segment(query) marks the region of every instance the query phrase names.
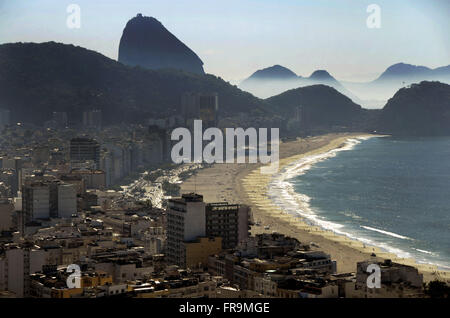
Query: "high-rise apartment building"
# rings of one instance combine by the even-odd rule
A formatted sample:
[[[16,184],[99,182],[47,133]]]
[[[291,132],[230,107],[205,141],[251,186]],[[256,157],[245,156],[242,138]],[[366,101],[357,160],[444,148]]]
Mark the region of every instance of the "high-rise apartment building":
[[[102,111],[97,109],[92,110],[83,112],[83,116],[82,120],[83,122],[83,126],[87,127],[88,128],[93,128],[100,129],[102,125]]]
[[[77,186],[74,184],[63,183],[58,180],[54,181],[46,181],[28,182],[22,186],[22,210],[25,223],[40,219],[46,219],[52,217],[57,217],[68,218],[77,212]]]
[[[29,184],[22,186],[22,210],[24,214],[25,223],[36,219],[45,219],[50,217],[50,188],[48,184],[43,182],[37,182]]]
[[[205,127],[217,127],[218,111],[218,94],[214,93],[215,94],[200,94],[198,98],[199,108],[199,117],[202,121]]]
[[[2,198],[0,198],[0,232],[9,230],[12,226],[12,220],[14,209],[14,205],[12,201],[8,199]]]
[[[52,120],[55,127],[60,128],[64,128],[68,126],[68,117],[67,112],[58,112],[54,111],[52,115]]]
[[[100,145],[96,140],[88,138],[82,137],[79,137],[71,139],[70,144],[70,159],[72,167],[78,167],[83,164],[90,161],[94,164],[94,168],[98,169],[100,165]]]
[[[246,241],[249,235],[250,223],[250,207],[245,205],[233,204],[229,204],[226,202],[222,202],[218,203],[208,203],[206,206],[206,237],[222,237],[222,249],[233,249],[241,242]]]
[[[247,240],[249,235],[250,216],[250,209],[247,205],[229,204],[227,202],[206,204],[203,200],[203,196],[195,193],[183,194],[181,198],[174,198],[169,200],[169,205],[167,215],[167,259],[170,264],[176,264],[183,267],[193,264],[189,260],[201,258],[205,255],[198,252],[199,247],[206,246],[212,250],[217,250],[217,245],[219,241],[222,249],[234,249],[238,244]],[[196,254],[198,256],[188,255],[186,253]]]
[[[169,200],[167,214],[167,261],[171,264],[176,264],[184,267],[186,262],[184,243],[182,242],[195,240],[199,237],[205,237],[206,233],[206,220],[205,209],[206,205],[203,201],[203,196],[193,193],[188,194],[183,194],[181,198],[174,198]]]
[[[3,255],[0,254],[0,290],[7,290],[14,293],[16,297],[28,297],[30,290],[30,274],[32,274],[42,270],[42,266],[46,264],[46,252],[41,249],[35,248],[34,243],[26,242],[19,245],[17,244],[7,244]]]
[[[216,93],[204,94],[206,93],[196,93],[188,92],[183,94],[181,99],[182,111],[184,117],[185,123],[188,127],[192,127],[193,120],[198,119],[202,120],[202,124],[204,128],[213,127],[217,127],[219,105],[218,104],[218,94]]]
[[[61,183],[57,185],[57,191],[58,191],[57,195],[58,209],[57,214],[58,212],[58,217],[65,218],[70,218],[72,215],[77,213],[77,188],[75,184],[67,184]]]

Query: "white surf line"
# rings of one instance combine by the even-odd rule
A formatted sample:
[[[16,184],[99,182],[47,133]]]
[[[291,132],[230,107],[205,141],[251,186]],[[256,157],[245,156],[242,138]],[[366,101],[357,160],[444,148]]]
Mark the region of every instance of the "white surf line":
[[[415,249],[417,251],[427,254],[434,255],[434,253],[429,251],[424,250],[416,248],[412,248]]]
[[[404,236],[394,233],[378,229],[366,226],[361,226],[362,228],[373,231],[377,232],[390,236],[402,239],[408,240],[412,240],[414,239]]]

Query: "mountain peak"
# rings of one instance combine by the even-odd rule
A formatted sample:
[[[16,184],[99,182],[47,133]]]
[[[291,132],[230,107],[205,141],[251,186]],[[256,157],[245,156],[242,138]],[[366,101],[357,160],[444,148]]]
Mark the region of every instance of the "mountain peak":
[[[147,27],[151,26],[157,28],[165,28],[161,22],[155,18],[150,16],[145,16],[140,13],[139,13],[134,17],[132,18],[127,22],[126,27],[128,27],[132,25],[137,25],[141,24],[142,25],[146,25]]]
[[[288,79],[297,78],[297,75],[292,71],[287,68],[280,65],[273,65],[273,66],[262,69],[257,71],[250,76],[249,79]]]
[[[404,73],[408,72],[425,71],[431,70],[427,67],[423,66],[418,66],[401,62],[399,63],[394,64],[387,68],[385,72],[395,72],[400,73],[400,72]]]
[[[203,63],[197,55],[188,47],[169,31],[164,27],[162,23],[153,17],[148,17],[138,13],[136,16],[129,20],[125,27],[120,41],[119,50],[119,62],[127,65],[136,66],[141,66],[150,69],[161,69],[165,68],[178,69],[194,73],[204,74]]]
[[[316,70],[310,75],[309,79],[314,80],[322,80],[320,81],[327,80],[336,80],[325,70]]]
[[[429,68],[424,66],[418,66],[404,63],[400,62],[402,63],[397,63],[390,66],[380,75],[379,79],[387,79],[399,77],[412,76],[419,76],[428,75],[433,71]]]

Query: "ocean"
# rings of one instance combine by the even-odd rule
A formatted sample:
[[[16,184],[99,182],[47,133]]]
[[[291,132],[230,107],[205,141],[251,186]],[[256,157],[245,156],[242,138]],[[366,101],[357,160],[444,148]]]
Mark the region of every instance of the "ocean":
[[[289,213],[301,216],[310,223],[360,241],[368,245],[376,246],[402,257],[413,258],[420,263],[434,264],[443,269],[450,270],[450,137],[404,138],[382,137],[372,138],[350,138],[344,147],[322,154],[306,157],[280,170],[270,183],[268,193],[272,200]]]

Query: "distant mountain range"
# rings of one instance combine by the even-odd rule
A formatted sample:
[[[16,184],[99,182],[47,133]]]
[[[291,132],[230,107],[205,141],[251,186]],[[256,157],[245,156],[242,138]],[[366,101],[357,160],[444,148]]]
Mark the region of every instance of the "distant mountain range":
[[[303,105],[313,129],[317,132],[328,132],[336,126],[343,126],[352,131],[357,123],[359,129],[365,129],[361,124],[364,111],[361,107],[331,87],[324,85],[315,85],[287,92],[264,101],[212,75],[204,75],[175,70],[151,70],[140,67],[131,67],[84,48],[51,42],[37,44],[33,43],[20,43],[0,45],[0,108],[10,109],[13,121],[29,122],[40,125],[51,118],[53,111],[67,112],[73,122],[80,122],[83,110],[101,109],[104,117],[105,124],[115,124],[123,122],[144,123],[147,118],[170,114],[179,114],[181,110],[181,95],[186,92],[218,92],[220,117],[233,117],[243,118],[245,122],[264,127],[273,120],[285,121],[291,118],[296,111],[296,106]],[[280,122],[277,127],[284,129]]]
[[[373,83],[377,83],[385,81],[401,81],[407,82],[429,80],[435,80],[450,81],[450,65],[446,66],[440,67],[433,69],[423,66],[417,66],[409,64],[402,63],[398,63],[391,66],[386,69]]]
[[[380,108],[385,105],[388,99],[392,97],[400,89],[415,83],[419,83],[423,81],[438,81],[444,83],[450,84],[450,65],[432,69],[422,66],[418,66],[402,63],[397,63],[387,68],[378,78],[371,82],[361,83],[343,82],[342,84],[361,99],[364,106]]]
[[[140,14],[128,21],[121,37],[119,48],[119,62],[132,66],[141,66],[150,69],[177,69],[199,74],[204,74],[203,63],[196,53],[194,52],[169,31],[156,19],[152,17],[146,17]]]
[[[281,93],[290,89],[319,84],[323,84],[332,87],[349,97],[356,102],[360,102],[358,98],[348,90],[325,70],[316,70],[308,77],[299,76],[289,69],[279,65],[274,65],[274,66],[259,70],[254,73],[248,78],[243,81],[239,84],[240,88],[253,94],[261,98],[267,98]]]
[[[212,75],[203,75],[174,70],[151,70],[123,65],[96,52],[70,45],[49,42],[45,43],[20,43],[0,45],[0,108],[10,109],[13,120],[41,124],[51,118],[52,111],[66,111],[70,118],[81,118],[81,111],[96,108],[103,109],[105,124],[125,122],[142,122],[148,117],[180,112],[180,97],[185,91],[208,92],[218,92],[221,116],[243,116],[249,120],[277,116],[289,121],[299,113],[303,127],[307,127],[310,132],[321,133],[332,131],[367,131],[376,130],[388,133],[407,135],[450,134],[450,85],[437,82],[424,82],[399,90],[383,110],[367,110],[328,85],[319,84],[293,89],[264,100],[255,97]],[[314,73],[313,79],[330,80],[325,72]]]
[[[277,65],[256,72],[240,85],[244,90],[262,90],[269,98],[261,99],[213,75],[203,74],[202,63],[194,53],[166,30],[156,19],[139,16],[129,21],[122,37],[119,62],[110,59],[99,53],[79,47],[52,42],[42,43],[13,43],[0,45],[0,108],[10,109],[12,120],[34,123],[40,125],[51,118],[52,112],[59,111],[67,112],[71,121],[80,121],[82,112],[93,108],[102,110],[105,124],[128,123],[144,123],[147,118],[181,113],[180,99],[184,92],[219,93],[219,117],[228,119],[231,127],[237,122],[262,127],[277,127],[294,135],[300,133],[314,134],[335,131],[377,131],[402,135],[450,135],[450,85],[438,82],[424,81],[405,88],[407,81],[414,81],[424,77],[440,78],[443,82],[449,75],[449,66],[431,69],[403,64],[397,64],[390,67],[375,81],[368,83],[352,83],[366,90],[382,89],[384,93],[400,84],[400,90],[393,92],[383,110],[370,110],[362,108],[349,83],[342,84],[324,70],[315,71],[308,77],[299,76],[287,68]],[[135,37],[131,34],[135,23],[148,32]],[[142,37],[143,44],[149,37],[151,45],[144,44],[140,47],[137,38]],[[168,53],[165,60],[156,58],[162,52]],[[138,27],[137,35],[142,29]]]
[[[290,89],[317,84],[322,84],[330,86],[352,99],[355,102],[367,108],[380,108],[384,106],[389,98],[392,97],[397,90],[413,83],[418,83],[422,81],[439,81],[445,83],[450,83],[450,65],[433,69],[422,66],[416,66],[403,63],[399,63],[389,67],[374,81],[365,83],[343,82],[338,81],[325,70],[319,70],[314,72],[308,77],[303,77],[299,76],[292,71],[282,66],[278,65],[259,70],[254,73],[248,78],[241,82],[239,87],[259,97],[264,98],[279,94]]]

